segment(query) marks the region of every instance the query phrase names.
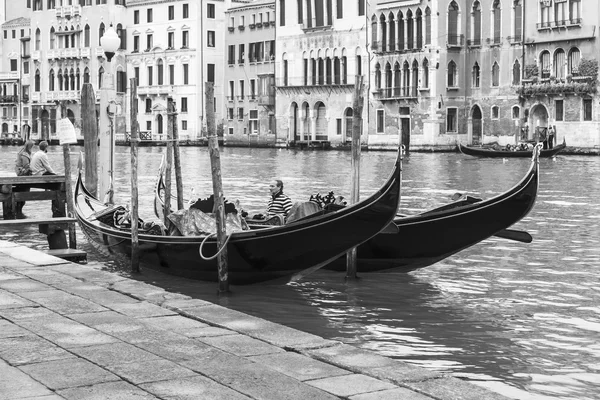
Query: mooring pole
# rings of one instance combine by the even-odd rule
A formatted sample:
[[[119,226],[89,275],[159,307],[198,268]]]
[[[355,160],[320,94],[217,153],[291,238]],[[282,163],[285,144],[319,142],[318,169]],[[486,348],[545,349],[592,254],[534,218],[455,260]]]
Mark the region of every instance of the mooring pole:
[[[138,144],[138,128],[137,114],[138,112],[137,107],[138,103],[137,96],[137,82],[136,78],[130,78],[130,123],[131,135],[130,139],[131,153],[131,208],[130,212],[131,220],[131,268],[133,273],[140,273],[139,260],[139,246],[138,207],[138,176],[137,172]]]
[[[184,208],[183,189],[182,177],[181,170],[180,153],[178,137],[177,113],[173,99],[170,96],[167,101],[168,119],[168,123],[172,128],[173,153],[173,157],[175,173],[177,200],[177,209],[180,210]]]
[[[164,208],[164,219],[165,226],[169,227],[169,223],[168,216],[171,211],[171,177],[172,173],[173,153],[173,126],[172,122],[173,116],[168,111],[167,132],[166,155],[165,178]]]
[[[85,185],[93,196],[98,197],[98,125],[96,115],[96,100],[92,84],[88,83],[84,83],[82,87],[81,96],[81,104],[82,128],[84,140],[85,180]]]
[[[214,200],[214,211],[216,220],[217,238],[217,251],[222,250],[219,254],[217,259],[218,263],[218,283],[219,281],[218,294],[229,292],[227,249],[222,247],[226,245],[226,231],[223,193],[220,160],[214,110],[214,83],[206,82],[205,103],[207,124],[209,155],[210,155]]]
[[[74,211],[73,192],[71,180],[71,172],[70,149],[69,143],[62,144],[63,151],[65,182],[67,213],[68,216],[74,216]],[[69,248],[76,249],[76,229],[75,224],[68,224],[69,236]],[[67,118],[66,106],[62,100],[60,103],[61,118]]]
[[[352,172],[351,179],[351,204],[355,204],[359,202],[360,194],[360,166],[361,146],[362,114],[364,97],[363,92],[363,75],[357,75],[355,79],[355,88],[353,96],[352,138],[352,149],[351,168]],[[356,279],[357,275],[357,250],[356,247],[347,252],[346,262],[346,279]]]

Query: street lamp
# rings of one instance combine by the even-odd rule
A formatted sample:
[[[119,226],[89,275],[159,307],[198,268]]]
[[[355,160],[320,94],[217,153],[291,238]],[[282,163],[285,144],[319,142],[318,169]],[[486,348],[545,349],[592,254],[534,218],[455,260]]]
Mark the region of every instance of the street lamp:
[[[107,59],[106,67],[104,75],[102,79],[102,86],[100,90],[100,128],[99,137],[100,141],[99,156],[99,196],[105,196],[105,202],[109,203],[113,203],[113,189],[112,185],[113,181],[114,163],[114,140],[113,117],[116,111],[116,93],[112,71],[112,59],[119,47],[121,41],[115,30],[111,24],[100,39],[101,46]]]

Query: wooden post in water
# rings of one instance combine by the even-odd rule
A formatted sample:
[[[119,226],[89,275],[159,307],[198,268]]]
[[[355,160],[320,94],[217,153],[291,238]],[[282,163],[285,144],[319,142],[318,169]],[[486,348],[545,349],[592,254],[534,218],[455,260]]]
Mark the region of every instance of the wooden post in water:
[[[130,136],[131,154],[131,207],[130,214],[132,223],[131,226],[131,267],[133,273],[140,273],[139,262],[139,239],[138,235],[139,231],[138,222],[138,176],[137,172],[138,144],[138,134],[137,107],[138,103],[137,96],[137,82],[136,78],[130,78],[130,88],[131,92],[130,103],[131,137]]]
[[[81,96],[81,105],[82,129],[84,138],[85,164],[85,185],[93,196],[98,198],[97,194],[98,180],[98,121],[96,117],[96,100],[92,84],[88,83],[84,83],[82,87]]]
[[[363,91],[363,75],[357,75],[355,79],[355,88],[353,98],[352,138],[352,149],[351,168],[352,172],[351,179],[351,204],[355,204],[359,202],[360,192],[360,166],[361,146],[362,114],[364,98]],[[346,279],[356,279],[357,267],[357,249],[354,248],[347,252],[346,267]]]
[[[67,143],[62,145],[63,151],[65,183],[67,210],[67,216],[74,216],[74,210],[73,191],[71,181],[71,172],[70,149],[70,145]],[[68,224],[69,228],[69,248],[76,249],[76,229],[75,224]],[[60,104],[61,116],[63,118],[67,118],[66,106],[62,100]]]
[[[177,209],[180,210],[184,208],[183,189],[181,170],[180,151],[178,138],[177,113],[175,108],[175,104],[172,98],[170,96],[167,103],[168,117],[168,125],[172,127],[173,153],[173,157],[175,173],[177,200]]]
[[[172,120],[173,116],[168,111],[167,128],[167,137],[166,152],[167,150],[166,158],[165,175],[164,206],[164,220],[165,226],[169,226],[168,214],[171,212],[171,181],[173,157],[173,127]]]
[[[209,153],[210,157],[214,199],[214,209],[216,221],[217,237],[217,252],[226,244],[226,236],[225,215],[222,184],[220,160],[214,110],[214,83],[206,82],[205,104],[207,124]],[[218,293],[224,293],[229,291],[227,250],[225,247],[218,256],[218,280],[219,284]]]

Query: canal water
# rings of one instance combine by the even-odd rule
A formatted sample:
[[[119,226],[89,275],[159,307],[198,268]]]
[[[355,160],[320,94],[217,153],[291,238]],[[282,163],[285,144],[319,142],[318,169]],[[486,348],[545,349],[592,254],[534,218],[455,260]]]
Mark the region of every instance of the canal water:
[[[149,279],[154,283],[298,329],[351,344],[410,363],[457,376],[516,399],[600,399],[600,383],[600,161],[600,156],[562,156],[541,160],[540,192],[534,210],[513,228],[530,231],[535,241],[527,244],[492,238],[434,265],[408,274],[394,273],[361,274],[359,281],[345,282],[343,275],[320,270],[300,282],[286,285],[270,283],[233,287],[231,297],[217,298],[215,283],[177,281],[160,274]],[[315,192],[350,196],[350,152],[304,152],[282,149],[221,148],[221,158],[224,192],[229,200],[239,199],[246,210],[260,212],[266,204],[269,180],[280,178],[285,182],[285,192],[294,200],[305,200]],[[411,214],[450,202],[450,195],[459,192],[486,198],[507,190],[523,176],[529,165],[529,159],[477,159],[455,153],[414,153],[404,159],[401,213]],[[182,147],[182,155],[186,196],[204,197],[212,192],[207,148]],[[139,164],[140,217],[152,221],[152,189],[164,148],[140,148]],[[394,165],[394,152],[363,152],[361,164],[361,196],[367,196],[383,183]],[[129,190],[130,153],[126,147],[117,147],[116,201],[126,203]],[[33,229],[16,232],[0,231],[0,238],[43,248],[46,241]],[[89,259],[102,261],[110,271],[123,272],[126,267],[97,255],[82,237],[78,237],[80,246],[89,252]],[[16,147],[0,147],[0,170],[11,175]],[[23,210],[30,215],[46,213],[50,205],[27,204]],[[62,149],[50,147],[50,161],[61,171]],[[71,147],[73,171],[81,148]]]

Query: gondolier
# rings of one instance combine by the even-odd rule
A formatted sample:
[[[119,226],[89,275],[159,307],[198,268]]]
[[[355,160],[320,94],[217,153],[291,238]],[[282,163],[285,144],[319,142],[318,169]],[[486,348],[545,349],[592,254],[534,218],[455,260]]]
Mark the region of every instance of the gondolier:
[[[286,218],[288,214],[292,207],[292,202],[290,198],[283,193],[283,182],[280,180],[275,180],[270,184],[269,189],[271,194],[271,198],[268,203],[266,212],[268,217],[275,215],[280,215]]]

